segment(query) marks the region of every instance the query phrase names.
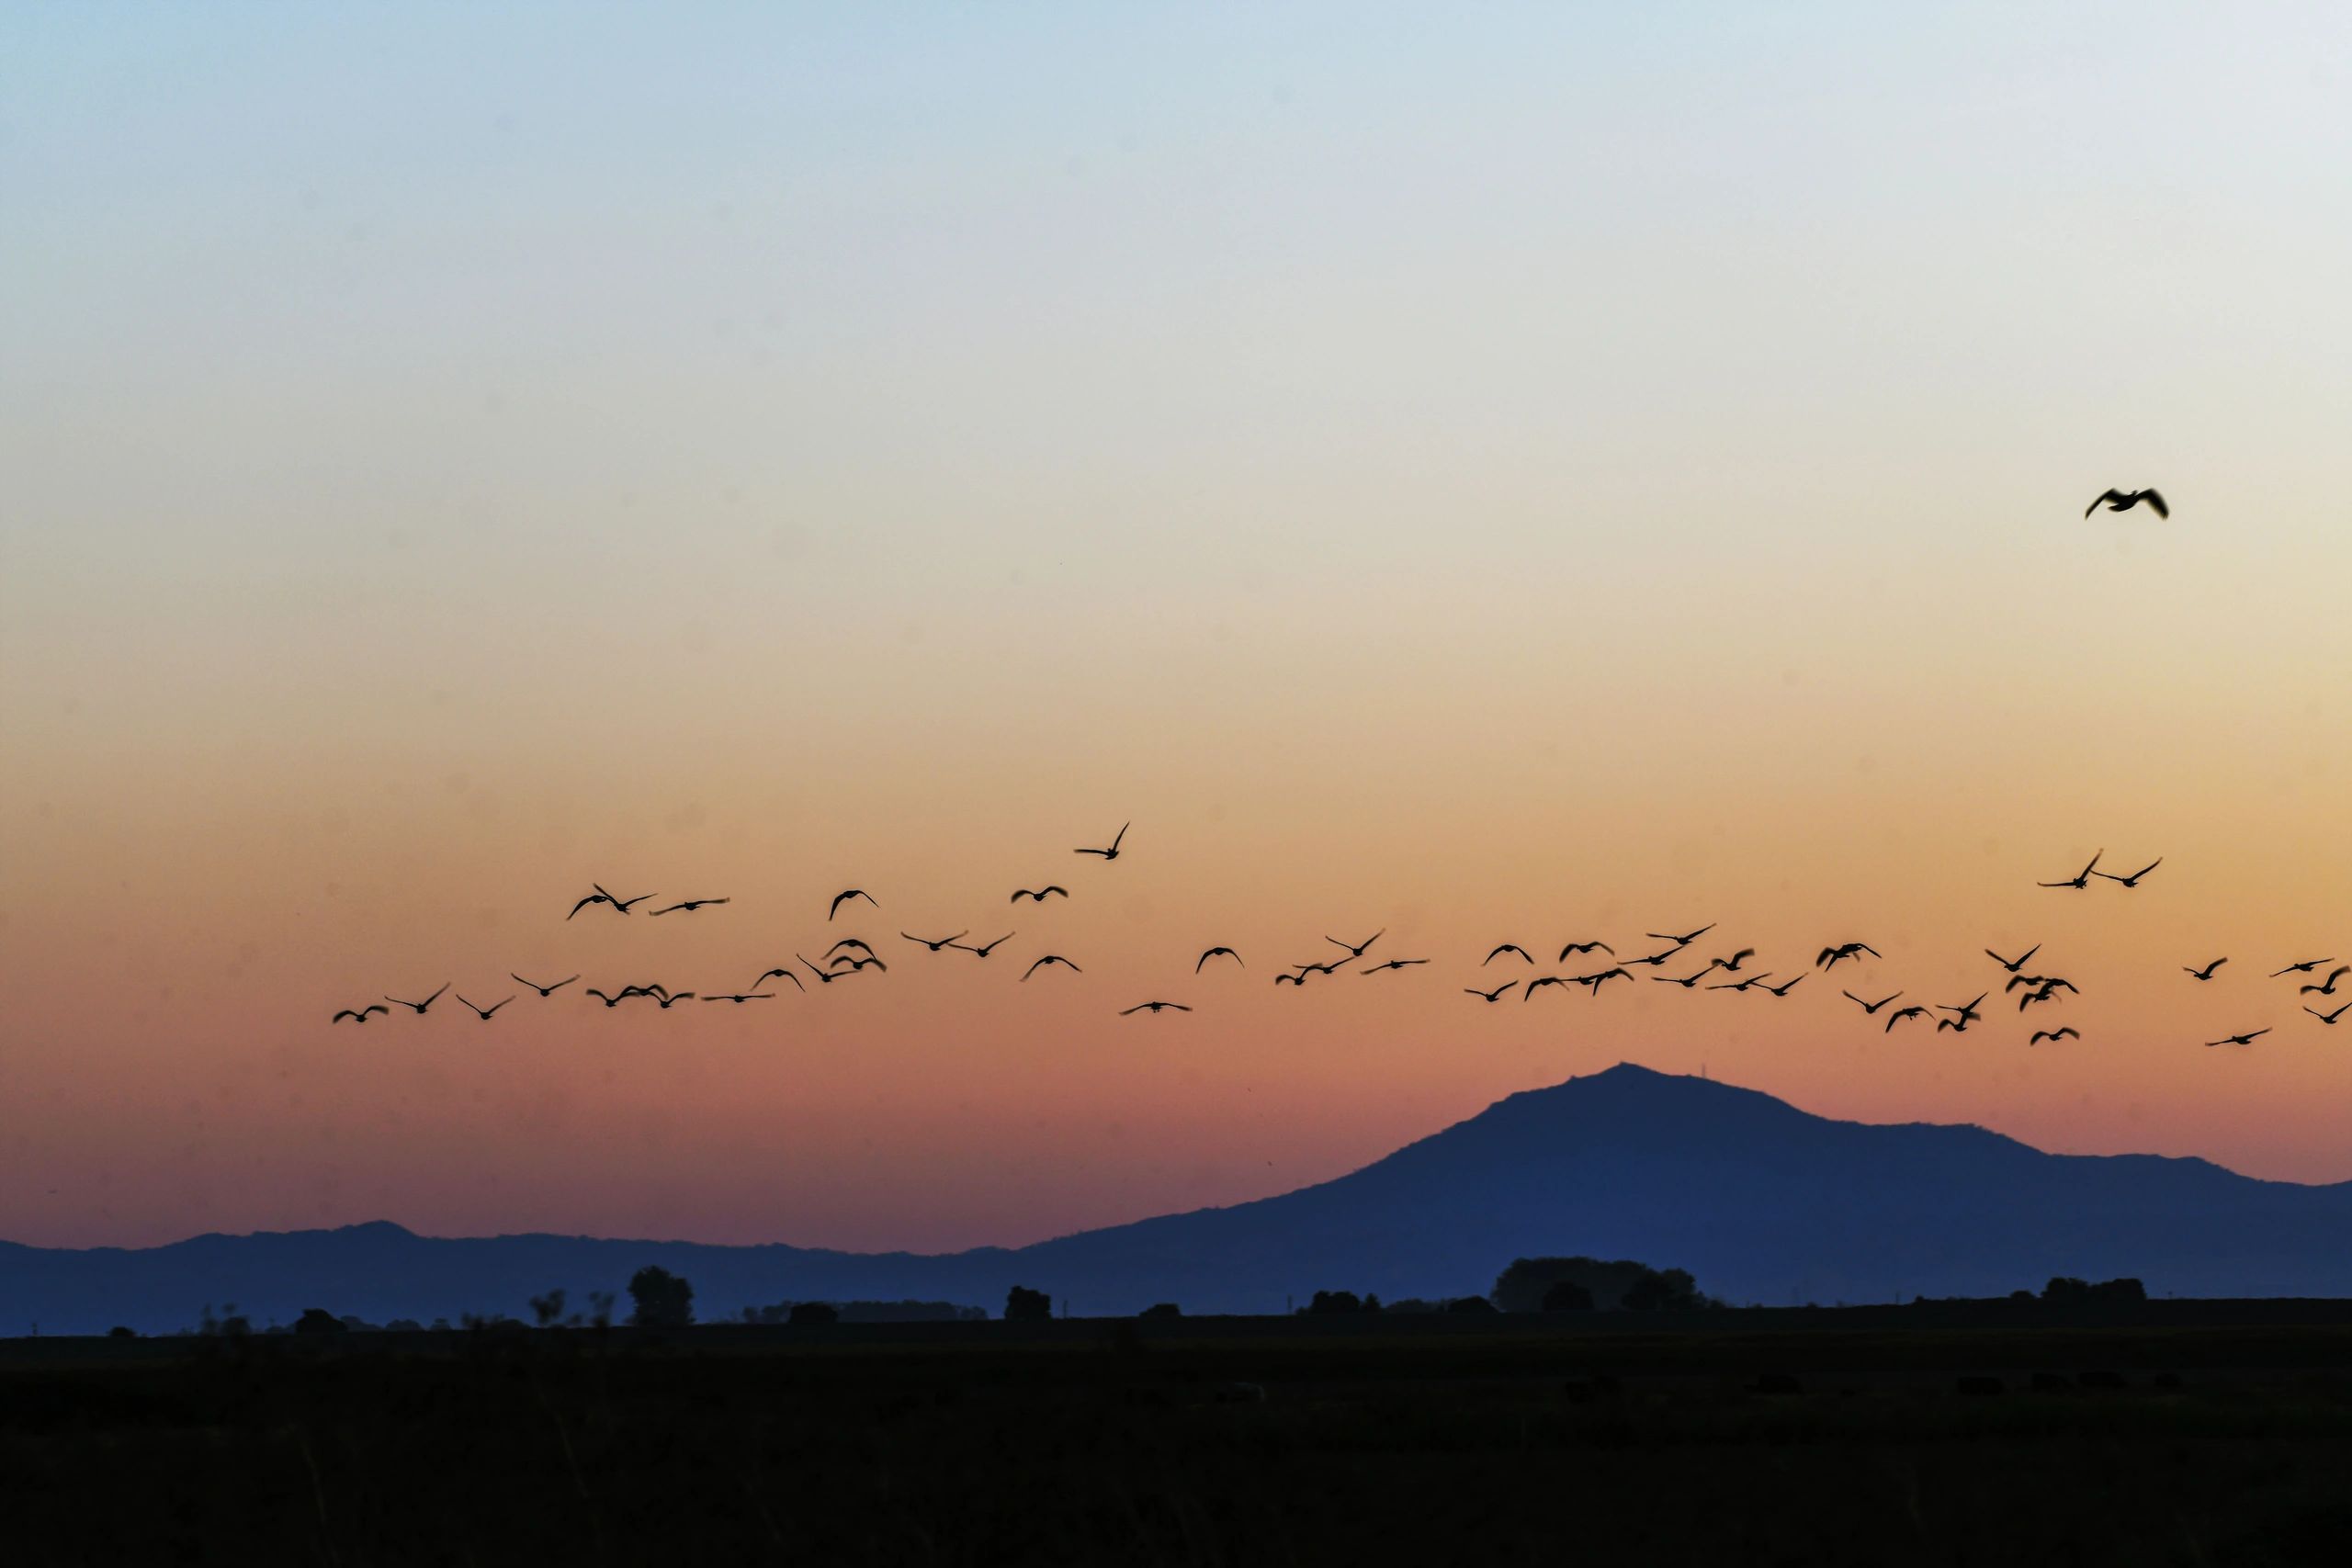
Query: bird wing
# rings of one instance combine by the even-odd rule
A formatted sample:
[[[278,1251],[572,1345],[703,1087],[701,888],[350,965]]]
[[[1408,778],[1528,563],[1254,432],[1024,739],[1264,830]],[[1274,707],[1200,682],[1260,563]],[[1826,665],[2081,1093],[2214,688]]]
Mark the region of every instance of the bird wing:
[[[2113,488],[2109,488],[2094,500],[2084,514],[2086,519],[2102,505],[2110,502],[2120,502],[2123,498],[2121,492]]]
[[[2142,492],[2142,497],[2161,518],[2169,518],[2168,505],[2159,492],[2154,489],[2149,489]]]
[[[593,894],[578,901],[567,916],[567,920],[574,917],[582,908],[592,904],[601,901],[606,901],[602,895]]]

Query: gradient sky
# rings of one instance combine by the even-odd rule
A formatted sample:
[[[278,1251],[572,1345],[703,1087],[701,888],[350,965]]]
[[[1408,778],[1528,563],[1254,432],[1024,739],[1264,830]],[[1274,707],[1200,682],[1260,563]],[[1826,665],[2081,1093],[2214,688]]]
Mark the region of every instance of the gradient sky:
[[[884,1247],[1009,1243],[1330,1178],[1520,1089],[1628,1060],[1737,1080],[1837,1116],[1978,1122],[2052,1149],[2200,1154],[2267,1177],[2352,1179],[2352,1020],[2329,1032],[2267,970],[2352,948],[2352,17],[2342,7],[2098,6],[1090,7],[582,8],[11,7],[0,35],[0,1237],[73,1246],[388,1218],[441,1235],[531,1230]],[[1817,976],[1783,1001],[1642,986],[1486,1008],[1461,994],[1487,949],[1704,923],[1785,974],[1848,937],[1884,951],[1854,988],[1958,1002],[2002,977],[1979,951],[2031,944],[2084,998],[1955,1036],[1882,1035]],[[334,1008],[439,985],[494,1000],[509,970],[722,990],[850,930],[882,947],[891,974],[746,1007],[606,1011],[578,997],[329,1029]],[[1272,973],[1378,928],[1426,969],[1274,991]],[[692,918],[561,917],[592,878],[621,891],[734,897]],[[2138,890],[2037,891],[2099,850],[2164,868]],[[2175,515],[2080,516],[2101,488],[2153,483]],[[895,935],[1020,930],[985,965]],[[1134,818],[1128,855],[1105,866],[1069,854]],[[827,927],[825,898],[855,884],[884,904]],[[1052,878],[1078,897],[1009,911],[1007,891]],[[1240,948],[1248,971],[1189,973],[1210,942]],[[1016,981],[1048,949],[1087,971]],[[2088,1037],[2030,1051],[2033,1022]],[[1119,1020],[1149,996],[1198,1010]],[[2198,1043],[2271,1024],[2251,1051]]]

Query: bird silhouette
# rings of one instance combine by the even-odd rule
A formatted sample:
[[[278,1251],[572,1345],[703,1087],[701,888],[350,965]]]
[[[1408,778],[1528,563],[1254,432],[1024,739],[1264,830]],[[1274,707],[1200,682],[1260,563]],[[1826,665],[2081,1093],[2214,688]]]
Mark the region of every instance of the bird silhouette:
[[[1652,954],[1623,959],[1623,964],[1654,966],[1660,966],[1679,957],[1682,951],[1681,946],[1673,946]]]
[[[1911,1005],[1898,1010],[1890,1015],[1882,1033],[1890,1033],[1897,1024],[1910,1018],[1924,1018],[1928,1016],[1928,1009],[1918,1005]]]
[[[937,940],[915,937],[902,931],[900,934],[903,939],[925,947],[933,953],[937,953],[957,942],[963,937],[968,934],[968,928],[948,938]]]
[[[2037,885],[2043,887],[2083,889],[2086,888],[2103,852],[2103,849],[2095,854],[2091,861],[2074,877],[2055,882],[2041,882]]]
[[[1678,948],[1686,947],[1702,936],[1715,929],[1715,923],[1711,922],[1686,935],[1677,935],[1670,933],[1645,932],[1650,939],[1672,942]]]
[[[1992,958],[2003,968],[2013,976],[2020,972],[2023,964],[2030,960],[2039,951],[2041,943],[2037,943],[2013,960],[2006,959],[1990,948],[1984,950],[1988,957]]]
[[[537,992],[542,998],[549,997],[557,990],[580,979],[578,975],[549,985],[543,985],[530,981],[510,972],[510,977]]]
[[[976,946],[960,943],[952,944],[960,950],[970,953],[982,959],[987,958],[992,951],[1018,932],[1009,932],[1002,936],[983,945]]]
[[[346,1009],[336,1011],[331,1020],[331,1024],[337,1023],[347,1018],[363,1026],[370,1014],[384,1014],[389,1016],[389,1008],[382,1003],[369,1004],[358,1010]]]
[[[2087,518],[2103,505],[2112,512],[2120,513],[2129,510],[2144,501],[2160,518],[2168,518],[2168,507],[2161,494],[2153,488],[2131,491],[2123,491],[2111,487],[2100,494],[2086,509],[2084,516]]]
[[[1587,987],[1590,996],[1597,998],[1599,991],[1609,980],[1620,977],[1632,982],[1635,977],[1629,970],[1622,966],[1614,966],[1593,975],[1574,977],[1574,983]]]
[[[1496,947],[1489,953],[1482,963],[1481,967],[1488,965],[1498,957],[1507,953],[1516,954],[1532,966],[1533,963],[1532,956],[1522,948],[1514,943],[1506,942]]]
[[[838,971],[831,969],[821,969],[811,964],[805,957],[795,953],[796,959],[823,984],[830,984],[842,976]]]
[[[1760,988],[1778,998],[1785,998],[1805,976],[1803,973],[1778,986],[1765,986]]]
[[[1745,961],[1753,956],[1757,950],[1751,946],[1738,950],[1728,957],[1718,956],[1710,961],[1709,969],[1720,969],[1726,973],[1738,973]]]
[[[861,939],[851,937],[837,942],[826,950],[829,961],[846,948],[856,948],[869,956],[875,954],[871,946]]]
[[[2333,956],[2329,957],[2291,964],[2279,971],[2274,972],[2270,977],[2279,977],[2291,974],[2314,972],[2322,965],[2335,962]]]
[[[862,956],[844,953],[831,960],[831,964],[836,966],[845,963],[849,965],[848,973],[858,973],[868,967],[877,968],[886,974],[889,971],[887,964],[877,956],[871,955]]]
[[[1136,1012],[1148,1010],[1155,1014],[1164,1010],[1173,1010],[1190,1012],[1193,1009],[1185,1005],[1164,1001],[1153,1000],[1120,1011],[1119,1016],[1130,1016]]]
[[[1040,968],[1051,964],[1059,964],[1069,968],[1074,973],[1082,973],[1079,966],[1061,955],[1049,953],[1035,960],[1023,975],[1023,982]]]
[[[878,908],[878,904],[862,888],[850,888],[842,891],[834,896],[830,902],[828,918],[829,921],[834,918],[842,903],[852,899],[863,899],[872,906]]]
[[[1464,988],[1464,994],[1476,996],[1491,1004],[1498,1001],[1501,996],[1518,985],[1518,981],[1514,980],[1506,982],[1490,991],[1475,988]]]
[[[1359,973],[1369,975],[1390,970],[1400,970],[1406,967],[1425,964],[1431,961],[1425,959],[1401,959],[1392,958],[1380,964],[1368,967]]]
[[[1571,942],[1562,948],[1556,961],[1564,963],[1571,956],[1585,954],[1597,951],[1608,953],[1612,959],[1616,956],[1614,949],[1604,942],[1598,941]]]
[[[1230,957],[1239,966],[1247,968],[1237,952],[1229,946],[1219,945],[1211,947],[1201,953],[1196,961],[1195,970],[1196,976],[1210,958],[1219,956]]]
[[[1015,889],[1008,901],[1015,904],[1024,897],[1042,904],[1049,895],[1057,895],[1066,898],[1069,897],[1068,890],[1057,885],[1048,885],[1038,889]]]
[[[488,1021],[495,1012],[514,999],[511,996],[485,1010],[458,994],[457,999],[476,1013],[481,1021]]]
[[[620,1002],[635,996],[645,994],[639,987],[626,987],[616,994],[609,995],[599,989],[593,987],[585,988],[584,994],[598,998],[606,1009],[616,1008]]]
[[[695,993],[689,991],[669,992],[659,987],[649,987],[647,993],[652,996],[662,1010],[667,1010],[676,1003],[686,999],[695,999]]]
[[[1841,991],[1841,994],[1860,1006],[1866,1016],[1873,1016],[1889,1003],[1898,998],[1904,993],[1899,990],[1890,996],[1876,1002],[1869,1002],[1849,991]]]
[[[769,999],[773,993],[752,992],[752,993],[706,994],[699,998],[707,1002],[728,1002],[739,1005],[752,999]]]
[[[2028,1039],[2030,1047],[2045,1041],[2053,1042],[2066,1038],[2080,1039],[2079,1032],[2069,1026],[2063,1026],[2055,1030],[2036,1032]]]
[[[1082,848],[1075,850],[1075,853],[1098,856],[1106,862],[1114,861],[1119,857],[1124,836],[1131,823],[1124,824],[1109,848]]]
[[[684,900],[650,912],[651,916],[660,916],[673,912],[692,912],[705,907],[723,905],[732,902],[730,897],[707,897]]]
[[[1556,976],[1546,976],[1528,982],[1522,992],[1522,1001],[1532,1000],[1536,990],[1548,987],[1584,983],[1580,980],[1568,979]]]
[[[1965,1032],[1970,1025],[1964,1018],[1956,1020],[1952,1019],[1938,1020],[1936,1025],[1936,1032],[1941,1032],[1948,1030],[1956,1032]]]
[[[2099,872],[2095,874],[2105,879],[2116,882],[2126,888],[2137,887],[2139,881],[2161,864],[2163,860],[2162,856],[2132,874],[2120,874]]]
[[[432,1003],[449,988],[449,984],[446,983],[421,1002],[413,1002],[385,996],[385,1001],[412,1009],[418,1016],[424,1016]]]
[[[1859,942],[1848,942],[1832,947],[1825,947],[1816,957],[1816,964],[1825,971],[1834,968],[1836,963],[1850,959],[1858,960],[1860,954],[1866,953],[1875,958],[1883,956],[1867,943]]]
[[[600,903],[609,905],[618,913],[628,914],[635,904],[645,901],[653,895],[638,896],[624,901],[602,888],[600,885],[592,883],[593,894],[580,899],[566,917],[568,921],[587,906]]]
[[[1679,977],[1654,975],[1648,977],[1655,983],[1672,984],[1686,989],[1694,988],[1699,982],[1713,971],[1711,965],[1689,976]]]
[[[2325,1024],[2333,1025],[2348,1010],[2352,1010],[2352,1000],[2340,1005],[2331,1012],[2322,1012],[2306,1005],[2303,1010]]]
[[[2211,961],[2201,969],[2183,965],[2184,972],[2188,974],[2199,981],[2209,981],[2213,978],[2218,968],[2229,962],[2226,956]]]
[[[788,979],[805,993],[805,985],[800,980],[797,973],[787,966],[779,966],[768,969],[752,982],[754,989],[770,979],[779,977]]]
[[[2205,1043],[2208,1048],[2249,1044],[2255,1040],[2271,1032],[2268,1027],[2252,1032],[2230,1036],[2219,1041]]]
[[[1326,936],[1325,941],[1348,951],[1351,959],[1360,960],[1370,947],[1385,932],[1384,928],[1359,944],[1351,944],[1338,939]]]
[[[1968,1003],[1956,1006],[1939,1004],[1936,1010],[1951,1012],[1958,1015],[1959,1023],[1962,1027],[1976,1021],[1982,1017],[1978,1008],[1985,999],[1987,993],[1980,993],[1979,997]]]
[[[1711,986],[1706,988],[1737,991],[1745,991],[1763,984],[1772,978],[1771,972],[1759,972],[1735,982],[1727,982]]]
[[[2337,982],[2347,974],[2352,974],[2352,964],[2340,965],[2326,976],[2324,983],[2313,985],[2305,985],[2299,987],[2300,993],[2305,995],[2315,994],[2328,996],[2335,995]]]
[[[1295,974],[1295,984],[1301,983],[1309,975],[1333,975],[1350,960],[1342,959],[1334,961],[1295,964],[1292,966]]]

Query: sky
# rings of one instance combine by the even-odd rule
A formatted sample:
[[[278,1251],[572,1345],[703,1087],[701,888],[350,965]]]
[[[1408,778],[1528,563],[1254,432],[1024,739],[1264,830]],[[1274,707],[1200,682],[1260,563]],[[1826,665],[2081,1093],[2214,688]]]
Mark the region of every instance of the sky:
[[[2197,1155],[2277,1179],[2351,1180],[2352,1033],[2306,1017],[2284,964],[2352,952],[2352,532],[2342,436],[2352,407],[2352,17],[2337,7],[2119,6],[458,7],[12,7],[0,36],[0,1238],[78,1247],[390,1219],[435,1235],[560,1232],[891,1249],[1014,1243],[1328,1179],[1519,1091],[1628,1060],[1749,1084],[1829,1116],[1978,1122],[2052,1150]],[[1485,1005],[1464,987],[1559,970],[1559,944],[1713,923],[1694,959],[1747,947],[1784,976],[1847,939],[1883,953],[1773,998],[1640,984]],[[605,1010],[580,990],[641,980],[718,992],[854,933],[891,967],[753,1004]],[[1883,1032],[1840,989],[1938,1004],[1997,993],[1968,1033]],[[2082,995],[2019,1017],[1988,957],[2033,945]],[[1412,969],[1274,987],[1272,975],[1373,932]],[[334,1010],[442,984],[501,1010],[328,1024]],[[2154,485],[2174,513],[2081,514],[2105,487]],[[2045,892],[2099,850],[2145,883]],[[986,961],[900,939],[965,931],[1013,937]],[[655,903],[563,918],[592,881]],[[506,976],[586,978],[543,1002]],[[1134,822],[1118,862],[1073,856]]]

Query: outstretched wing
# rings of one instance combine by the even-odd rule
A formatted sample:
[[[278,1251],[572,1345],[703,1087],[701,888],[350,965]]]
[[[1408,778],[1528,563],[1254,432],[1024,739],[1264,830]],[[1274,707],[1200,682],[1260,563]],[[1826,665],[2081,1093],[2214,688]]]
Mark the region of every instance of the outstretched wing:
[[[2120,491],[2113,488],[2109,488],[2098,496],[2086,509],[2084,515],[2086,519],[2102,505],[2121,501],[2123,497]]]
[[[2169,518],[2168,505],[2159,492],[2152,488],[2142,492],[2142,499],[2162,518]]]

